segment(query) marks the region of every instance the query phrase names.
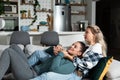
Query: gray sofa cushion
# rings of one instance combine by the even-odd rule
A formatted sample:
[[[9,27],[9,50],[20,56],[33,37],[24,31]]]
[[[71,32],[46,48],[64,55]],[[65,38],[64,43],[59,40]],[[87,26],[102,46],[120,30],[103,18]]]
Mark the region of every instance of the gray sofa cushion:
[[[44,32],[41,36],[41,40],[40,42],[42,45],[49,46],[55,46],[59,44],[59,36],[57,32],[53,31],[48,31]]]

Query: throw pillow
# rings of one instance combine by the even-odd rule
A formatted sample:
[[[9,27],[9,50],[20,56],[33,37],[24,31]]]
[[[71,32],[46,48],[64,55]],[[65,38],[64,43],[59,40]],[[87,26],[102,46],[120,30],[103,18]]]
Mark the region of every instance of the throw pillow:
[[[25,53],[28,53],[26,54],[31,55],[34,51],[39,50],[43,50],[48,48],[48,47],[37,45],[28,44],[25,48]]]
[[[120,80],[120,61],[113,59],[113,62],[112,62],[106,75],[107,79],[108,80]]]
[[[103,57],[105,58],[101,58],[96,66],[91,69],[89,73],[90,75],[91,80],[103,80],[104,77],[107,72],[110,65],[112,63],[113,57]]]

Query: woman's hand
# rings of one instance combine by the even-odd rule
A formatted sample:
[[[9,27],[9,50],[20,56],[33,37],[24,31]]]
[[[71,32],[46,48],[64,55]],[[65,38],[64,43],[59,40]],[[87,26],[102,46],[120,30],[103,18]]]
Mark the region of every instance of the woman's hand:
[[[67,52],[68,51],[64,49],[60,52],[63,52],[65,58],[69,59],[69,60],[73,61],[73,56],[72,56]]]
[[[62,45],[56,45],[58,46],[54,46],[53,51],[54,49],[54,53],[56,56],[59,52],[63,52],[65,58],[67,58],[72,61],[73,60],[73,56],[70,55],[67,51],[68,50],[63,49]]]
[[[69,54],[65,49],[62,49],[61,52],[63,52],[65,58],[66,58],[70,55]]]
[[[61,51],[62,51],[63,48],[62,45],[56,45],[58,46],[54,46],[53,51],[54,49],[54,54],[56,55]]]

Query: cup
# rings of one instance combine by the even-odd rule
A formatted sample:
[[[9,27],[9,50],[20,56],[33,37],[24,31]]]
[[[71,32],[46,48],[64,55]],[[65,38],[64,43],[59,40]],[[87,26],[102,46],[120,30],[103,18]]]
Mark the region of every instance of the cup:
[[[29,26],[21,26],[21,30],[24,31],[29,31],[29,29],[30,31]]]

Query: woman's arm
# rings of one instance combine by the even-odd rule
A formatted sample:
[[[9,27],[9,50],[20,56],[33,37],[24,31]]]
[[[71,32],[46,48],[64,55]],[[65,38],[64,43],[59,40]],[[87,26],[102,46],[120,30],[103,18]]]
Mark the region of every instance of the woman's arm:
[[[64,59],[64,55],[61,51],[53,60],[52,64],[50,68],[50,72],[51,71],[58,73],[65,74],[69,74],[73,72],[74,72],[74,71],[76,68],[71,61],[70,61],[66,59]]]
[[[93,68],[97,64],[100,58],[104,56],[102,54],[96,53],[92,51],[89,51],[85,53],[85,56],[83,56],[83,58],[80,59],[80,58],[77,57],[72,57],[71,55],[68,54],[68,53],[64,53],[65,57],[68,58],[69,60],[73,61],[74,66],[78,67],[80,71],[83,71],[83,73],[86,73],[87,70]],[[85,72],[84,72],[85,71]]]
[[[102,59],[103,55],[101,54],[90,51],[88,51],[84,57],[80,59],[81,58],[75,57],[74,58],[73,62],[74,66],[78,66],[78,67],[81,72],[82,70],[84,74],[87,73],[88,70],[92,68],[97,64],[101,57]]]
[[[67,53],[69,52],[63,52],[65,58],[66,58],[71,61],[75,60],[74,59],[74,56],[72,56],[69,54]]]
[[[56,55],[63,49],[62,45],[56,45],[58,46],[54,46],[47,48],[49,49],[47,49],[44,51],[48,53],[52,56]]]
[[[50,47],[44,51],[47,53],[49,53],[52,57],[54,54],[53,46],[51,47]]]

